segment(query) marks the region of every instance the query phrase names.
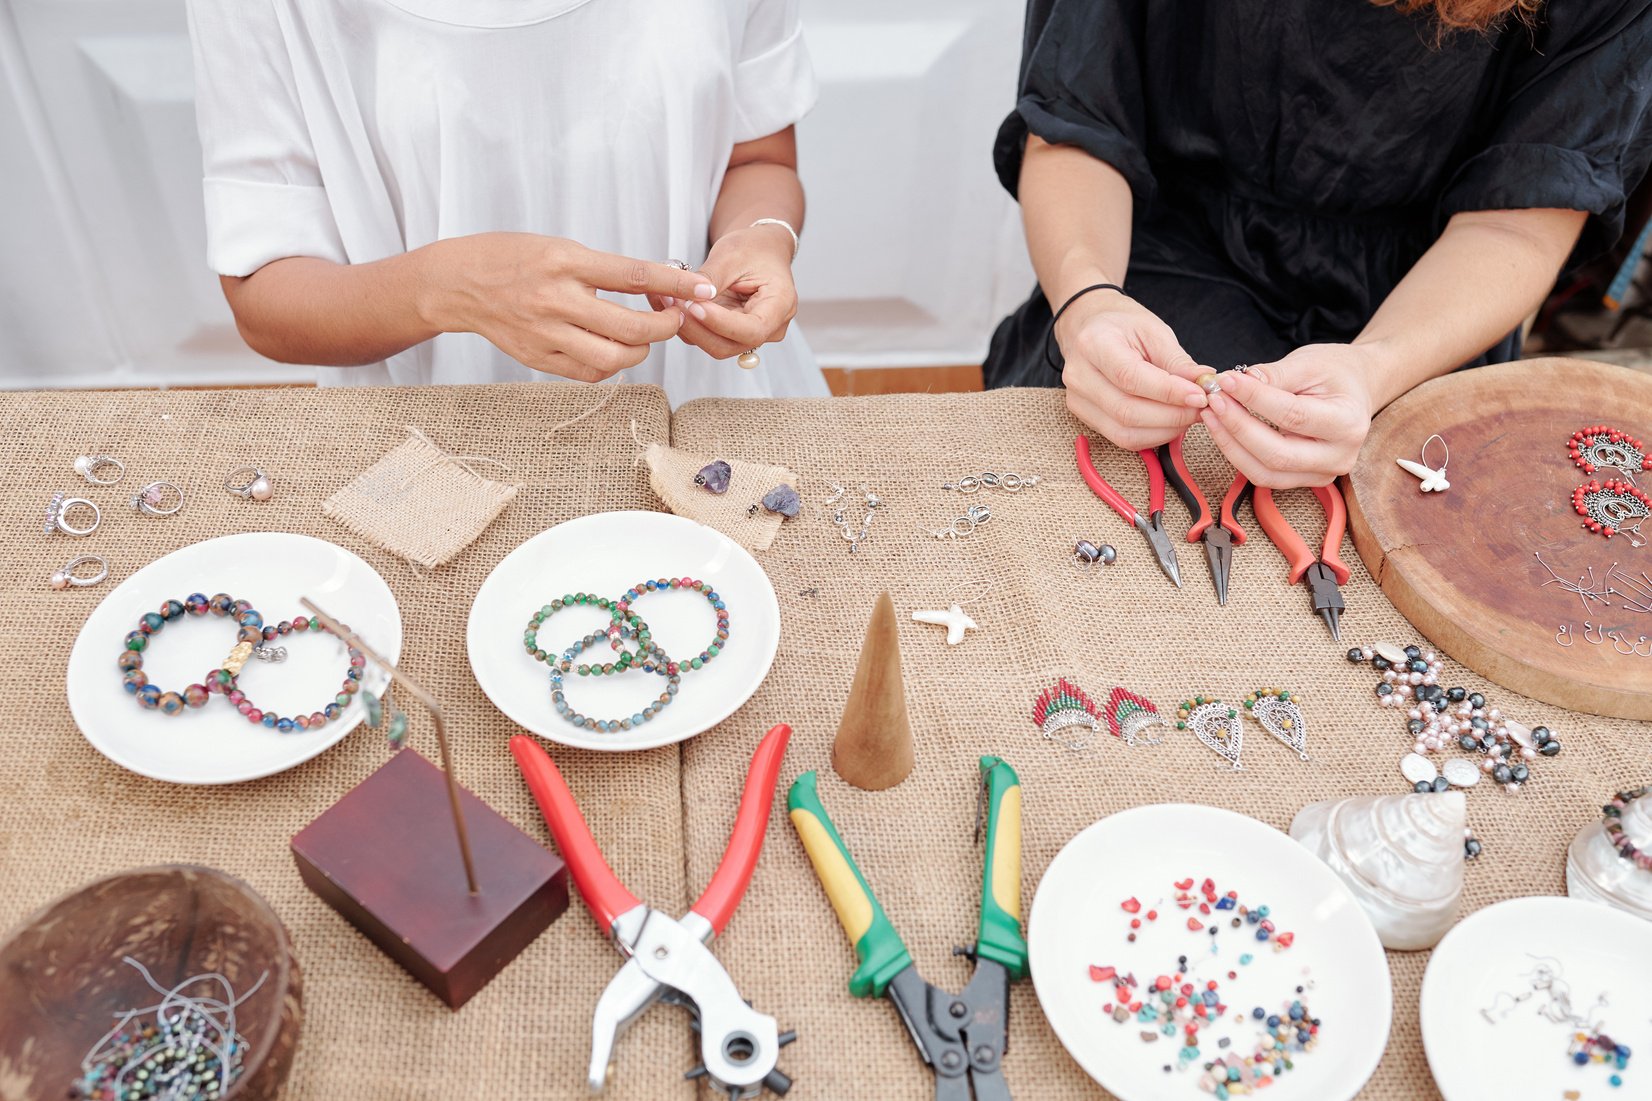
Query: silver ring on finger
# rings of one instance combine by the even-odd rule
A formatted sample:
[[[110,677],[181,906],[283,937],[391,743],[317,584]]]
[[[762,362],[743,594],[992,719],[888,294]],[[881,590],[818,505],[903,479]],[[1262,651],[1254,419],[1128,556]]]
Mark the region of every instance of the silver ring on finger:
[[[58,532],[81,537],[89,535],[96,531],[102,521],[99,507],[92,501],[82,498],[69,497],[62,492],[54,493],[45,510],[44,532],[48,535]],[[84,526],[77,526],[70,521],[69,512],[82,509],[91,511],[90,522]]]
[[[162,517],[174,515],[181,510],[185,502],[184,491],[175,484],[165,481],[156,481],[148,484],[130,498],[129,503],[134,510],[152,517]]]
[[[668,259],[662,262],[668,266],[684,271],[690,270],[690,266],[685,262],[679,259]]]

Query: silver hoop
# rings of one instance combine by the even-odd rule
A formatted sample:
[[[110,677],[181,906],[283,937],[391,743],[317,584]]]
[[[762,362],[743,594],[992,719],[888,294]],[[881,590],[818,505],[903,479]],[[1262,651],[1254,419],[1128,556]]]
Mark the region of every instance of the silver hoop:
[[[130,498],[129,504],[135,510],[148,516],[161,517],[174,515],[183,508],[185,501],[184,491],[173,483],[165,481],[156,481],[148,484]],[[171,490],[177,497],[176,503],[169,508],[163,505],[167,495],[165,490]]]
[[[90,484],[102,486],[114,485],[122,479],[126,470],[125,464],[110,455],[80,455],[74,460],[73,469]],[[100,468],[113,466],[115,472],[113,477],[104,478],[97,476]]]
[[[266,472],[260,466],[246,465],[235,469],[226,476],[224,486],[228,492],[239,497],[257,500],[268,500],[273,494],[273,485]],[[250,475],[243,482],[242,475]]]
[[[95,503],[87,499],[70,497],[60,492],[54,494],[46,507],[44,530],[45,534],[50,535],[57,531],[74,536],[87,536],[96,531],[101,522],[101,511]],[[75,507],[84,507],[92,510],[92,519],[90,525],[83,528],[76,527],[70,524],[66,514]]]
[[[92,555],[82,555],[71,560],[49,577],[49,585],[54,590],[63,590],[72,586],[81,587],[97,585],[108,577],[109,569],[107,560],[100,556]],[[99,568],[95,575],[88,577],[77,576],[74,572],[78,566],[89,562],[97,563]]]

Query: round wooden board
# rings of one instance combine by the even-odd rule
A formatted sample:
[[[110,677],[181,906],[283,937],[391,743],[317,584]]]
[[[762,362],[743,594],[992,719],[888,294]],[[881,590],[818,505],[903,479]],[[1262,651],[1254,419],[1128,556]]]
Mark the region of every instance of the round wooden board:
[[[1586,530],[1571,504],[1571,491],[1590,476],[1572,464],[1566,446],[1572,431],[1594,424],[1607,424],[1652,441],[1652,374],[1590,361],[1548,358],[1463,371],[1430,381],[1393,403],[1375,419],[1355,470],[1344,479],[1350,530],[1359,555],[1386,595],[1417,629],[1452,658],[1500,685],[1544,702],[1594,714],[1652,720],[1652,657],[1617,652],[1610,637],[1596,645],[1584,639],[1585,625],[1623,634],[1622,644],[1652,653],[1652,615],[1632,611],[1615,595],[1609,608],[1553,584],[1537,553],[1562,577],[1577,582],[1591,567],[1598,582],[1614,563],[1637,578],[1652,573],[1652,544],[1635,549],[1623,535],[1608,539]],[[1439,433],[1450,446],[1449,491],[1423,494],[1414,476],[1397,465],[1396,458],[1415,459],[1431,433]],[[1573,645],[1560,646],[1556,634],[1569,627]],[[1439,460],[1438,442],[1429,457]]]

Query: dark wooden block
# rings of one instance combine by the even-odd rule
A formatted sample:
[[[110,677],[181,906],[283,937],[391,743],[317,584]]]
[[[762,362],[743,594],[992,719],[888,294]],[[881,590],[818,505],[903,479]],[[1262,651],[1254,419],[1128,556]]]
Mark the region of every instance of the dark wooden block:
[[[562,861],[467,790],[460,793],[479,885],[478,895],[469,894],[441,770],[411,749],[404,749],[292,838],[291,849],[306,885],[454,1010],[459,1008],[543,932],[568,906],[567,872]]]

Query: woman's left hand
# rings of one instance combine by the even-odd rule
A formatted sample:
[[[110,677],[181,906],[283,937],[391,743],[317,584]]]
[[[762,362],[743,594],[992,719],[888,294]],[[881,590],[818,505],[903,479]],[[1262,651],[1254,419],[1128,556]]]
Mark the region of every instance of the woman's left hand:
[[[791,272],[793,245],[791,236],[779,226],[761,225],[728,232],[716,241],[700,270],[719,291],[714,299],[697,303],[700,309],[691,308],[677,336],[719,360],[728,359],[783,338],[797,310],[797,295]]]
[[[1220,374],[1221,392],[1212,394],[1201,418],[1216,445],[1241,473],[1256,485],[1279,489],[1325,485],[1352,469],[1370,427],[1374,403],[1371,382],[1383,368],[1375,353],[1367,346],[1348,344],[1322,344],[1303,346],[1273,363],[1250,366],[1245,373],[1231,371]]]

